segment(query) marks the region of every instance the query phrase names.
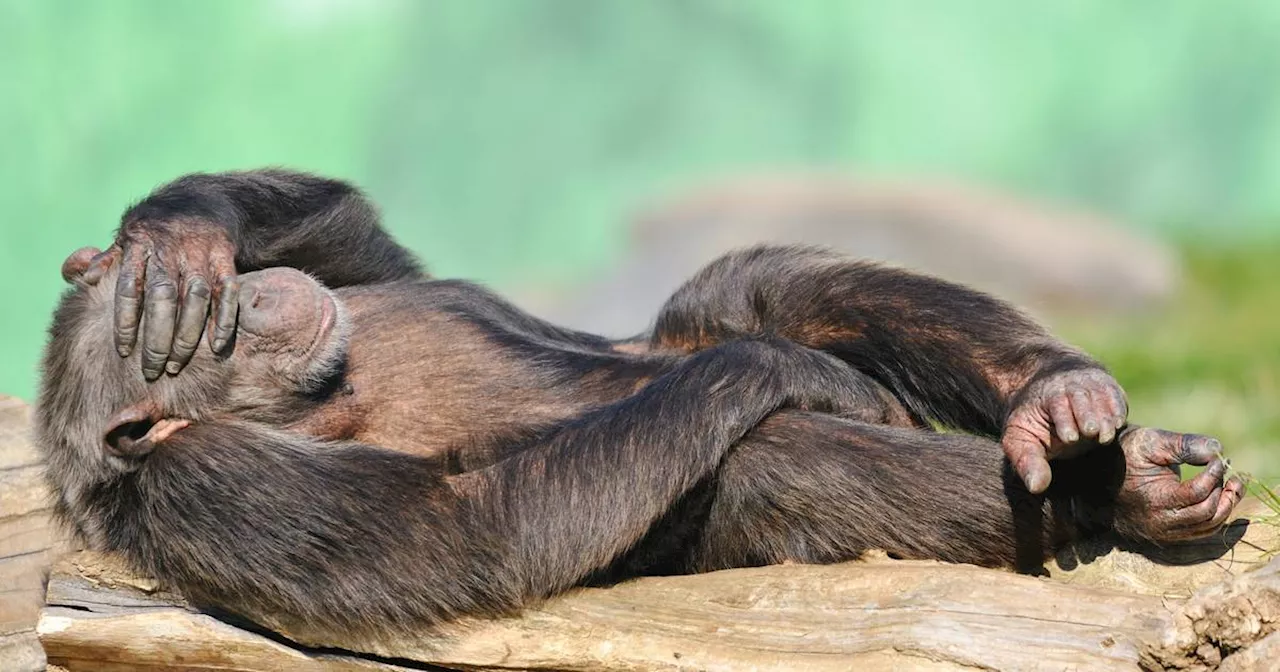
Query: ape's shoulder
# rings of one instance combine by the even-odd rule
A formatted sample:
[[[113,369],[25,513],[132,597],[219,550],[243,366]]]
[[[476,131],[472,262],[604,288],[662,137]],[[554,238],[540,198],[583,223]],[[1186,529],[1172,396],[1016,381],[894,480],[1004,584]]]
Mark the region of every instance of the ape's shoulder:
[[[607,338],[558,326],[531,314],[516,306],[492,290],[478,283],[456,279],[432,279],[422,278],[336,289],[335,294],[348,305],[354,314],[386,319],[396,317],[424,321],[435,317],[469,324],[500,341],[509,341],[542,346],[579,348],[591,351],[610,351],[614,343]]]

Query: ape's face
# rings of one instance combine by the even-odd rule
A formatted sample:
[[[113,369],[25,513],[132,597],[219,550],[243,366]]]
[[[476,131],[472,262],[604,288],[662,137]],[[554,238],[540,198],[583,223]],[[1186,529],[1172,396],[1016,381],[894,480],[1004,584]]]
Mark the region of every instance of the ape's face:
[[[73,389],[80,398],[72,401],[88,416],[102,419],[102,441],[108,451],[121,455],[140,452],[139,441],[160,420],[177,419],[202,420],[229,413],[248,419],[274,420],[296,406],[340,370],[346,359],[349,326],[344,306],[330,291],[299,270],[274,268],[241,275],[236,338],[222,354],[214,354],[208,346],[206,333],[187,367],[177,375],[167,375],[148,383],[141,374],[140,347],[123,359],[113,349],[114,277],[105,277],[95,286],[81,288],[64,302],[51,336],[46,366],[56,364],[60,375],[75,382],[60,385],[61,390]]]
[[[302,272],[287,268],[273,268],[242,275],[236,341],[226,361],[234,370],[229,391],[234,398],[236,391],[306,393],[321,385],[343,362],[346,356],[349,328],[344,307],[330,291]]]

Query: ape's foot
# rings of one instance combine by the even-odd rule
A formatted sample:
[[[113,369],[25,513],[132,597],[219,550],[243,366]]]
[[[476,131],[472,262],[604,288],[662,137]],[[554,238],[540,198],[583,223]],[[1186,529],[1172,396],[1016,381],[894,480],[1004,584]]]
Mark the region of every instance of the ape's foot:
[[[1214,438],[1192,434],[1182,434],[1153,428],[1133,427],[1122,432],[1119,441],[1125,457],[1125,476],[1117,501],[1116,531],[1158,542],[1192,539],[1212,534],[1224,524],[1244,494],[1244,483],[1237,477],[1226,478],[1227,464],[1221,455],[1221,444]],[[1181,481],[1179,465],[1183,463],[1205,466],[1203,472],[1185,481]]]

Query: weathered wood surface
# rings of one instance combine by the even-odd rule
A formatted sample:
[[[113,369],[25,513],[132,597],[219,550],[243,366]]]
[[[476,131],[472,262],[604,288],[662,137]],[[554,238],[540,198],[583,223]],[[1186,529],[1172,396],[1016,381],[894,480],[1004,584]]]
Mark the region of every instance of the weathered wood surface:
[[[1059,553],[1047,568],[1053,578],[1066,583],[1169,598],[1186,598],[1202,588],[1266,565],[1280,550],[1280,528],[1273,513],[1257,499],[1249,497],[1236,510],[1237,519],[1217,535],[1200,540],[1162,547],[1128,543],[1108,536],[1081,542]],[[1265,523],[1250,522],[1265,519]]]
[[[11,397],[0,396],[0,670],[21,672],[44,669],[44,655],[34,632],[34,626],[43,601],[45,575],[54,557],[64,550],[65,542],[49,518],[50,506],[38,456],[29,439],[29,408],[22,402]]]
[[[84,552],[64,559],[50,577],[47,607],[37,628],[51,661],[69,670],[156,669],[273,670],[398,669],[394,662],[472,670],[770,670],[797,669],[814,670],[1137,670],[1141,659],[1154,669],[1212,669],[1226,658],[1236,670],[1269,670],[1275,661],[1267,652],[1277,646],[1270,634],[1280,626],[1280,606],[1280,561],[1203,590],[1189,601],[1087,586],[1088,578],[1072,583],[941,563],[879,560],[830,566],[790,566],[726,571],[697,576],[643,579],[607,589],[580,590],[530,610],[518,618],[462,623],[437,633],[396,641],[315,642],[347,651],[309,649],[284,638],[263,636],[193,611],[149,581],[130,576],[109,558]]]
[[[971,567],[877,559],[834,566],[789,566],[727,571],[698,576],[643,579],[607,589],[580,590],[509,619],[469,622],[401,641],[310,642],[305,633],[264,634],[199,613],[149,579],[133,576],[112,558],[91,553],[67,554],[54,568],[37,630],[52,665],[68,670],[198,669],[203,670],[392,670],[396,669],[541,670],[785,669],[858,670],[1135,670],[1140,660],[1177,669],[1274,670],[1277,620],[1267,596],[1280,582],[1280,565],[1255,572],[1280,545],[1274,526],[1236,524],[1223,537],[1153,553],[1157,560],[1102,540],[1061,555],[1048,580]],[[46,564],[63,546],[47,518],[47,498],[33,451],[25,439],[26,408],[7,401],[0,408],[0,542],[0,576],[5,582],[0,670],[41,669],[44,660],[31,635]],[[1248,627],[1227,629],[1237,614]]]
[[[728,571],[699,576],[644,579],[608,589],[581,590],[531,610],[519,618],[469,623],[437,635],[396,642],[342,642],[343,647],[461,669],[655,670],[670,669],[778,669],[847,670],[901,669],[904,664],[921,669],[1131,670],[1136,665],[1140,637],[1172,625],[1159,597],[1110,592],[969,567],[920,562],[883,561],[846,566],[796,566]],[[72,669],[103,669],[104,662],[163,668],[181,660],[198,661],[205,669],[301,669],[298,651],[153,598],[111,569],[105,571],[99,557],[82,553],[56,567],[50,581],[49,604],[38,628],[51,662]],[[345,670],[356,660],[309,657],[305,669]]]

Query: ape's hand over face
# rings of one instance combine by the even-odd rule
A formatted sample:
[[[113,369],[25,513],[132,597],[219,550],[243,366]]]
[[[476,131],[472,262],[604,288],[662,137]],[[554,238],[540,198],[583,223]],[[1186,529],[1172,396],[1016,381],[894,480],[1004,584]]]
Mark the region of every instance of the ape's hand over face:
[[[1114,378],[1099,367],[1056,372],[1031,381],[1015,399],[1005,425],[1002,445],[1011,463],[1030,491],[1034,493],[1043,493],[1050,483],[1049,459],[1069,456],[1081,449],[1098,443],[1109,444],[1127,421],[1127,405],[1124,392]]]
[[[235,264],[236,250],[225,227],[194,218],[162,222],[139,220],[123,226],[115,243],[103,253],[87,247],[72,254],[63,265],[63,275],[70,280],[77,276],[86,284],[95,285],[112,265],[121,266],[116,286],[115,331],[116,348],[121,356],[128,356],[138,342],[139,320],[145,312],[147,318],[141,340],[143,371],[148,380],[156,379],[165,371],[176,375],[190,360],[205,329],[207,316],[212,316],[208,342],[215,352],[223,351],[234,333],[239,289]]]
[[[164,370],[174,375],[188,364],[211,314],[208,341],[213,351],[222,353],[234,334],[238,287],[236,273],[282,266],[304,270],[330,288],[421,278],[423,274],[414,256],[395,242],[379,225],[376,209],[349,183],[301,173],[269,169],[255,171],[188,175],[160,187],[125,212],[114,244],[104,253],[86,249],[73,255],[64,266],[64,277],[84,274],[79,280],[93,286],[112,263],[121,265],[117,286],[115,344],[120,355],[127,356],[138,344],[139,316],[147,316],[141,337],[142,369],[148,380],[156,380]]]

